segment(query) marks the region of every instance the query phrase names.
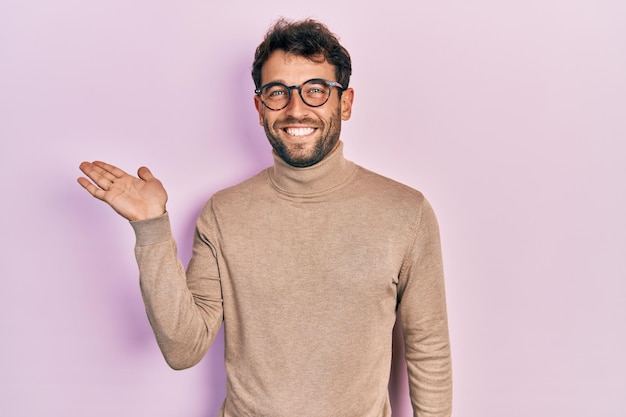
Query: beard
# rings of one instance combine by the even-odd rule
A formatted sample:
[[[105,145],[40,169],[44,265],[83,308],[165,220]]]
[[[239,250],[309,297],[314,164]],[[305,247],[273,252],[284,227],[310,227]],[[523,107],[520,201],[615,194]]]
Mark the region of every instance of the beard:
[[[326,157],[336,146],[339,140],[341,128],[341,120],[340,109],[339,107],[329,120],[320,119],[316,120],[308,117],[300,119],[289,117],[274,122],[270,128],[268,120],[263,118],[263,124],[266,135],[275,153],[288,164],[294,167],[301,168],[308,167],[316,164]],[[306,143],[287,144],[280,137],[281,134],[288,134],[280,127],[291,124],[302,125],[315,127],[317,138],[312,146]]]

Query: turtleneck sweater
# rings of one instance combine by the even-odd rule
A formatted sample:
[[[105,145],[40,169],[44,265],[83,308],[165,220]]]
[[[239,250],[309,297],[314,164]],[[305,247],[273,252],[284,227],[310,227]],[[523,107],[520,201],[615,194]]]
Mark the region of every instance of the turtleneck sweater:
[[[438,226],[432,208],[419,191],[372,172],[344,159],[342,142],[337,149],[318,164],[305,168],[293,168],[274,154],[274,165],[242,183],[215,193],[198,216],[191,260],[186,271],[178,258],[167,213],[158,218],[131,223],[136,233],[135,253],[140,272],[140,283],[148,318],[167,363],[176,370],[191,367],[204,357],[223,322],[227,387],[219,417],[389,417],[391,413],[388,390],[392,351],[392,332],[398,311],[403,331],[411,400],[416,417],[442,417],[451,415],[451,367],[443,274]]]

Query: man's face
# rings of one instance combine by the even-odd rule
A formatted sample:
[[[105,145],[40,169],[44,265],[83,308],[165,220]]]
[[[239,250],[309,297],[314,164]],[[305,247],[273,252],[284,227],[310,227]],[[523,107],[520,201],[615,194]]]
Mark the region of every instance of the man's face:
[[[259,119],[274,150],[285,162],[296,167],[306,167],[316,164],[338,146],[342,120],[350,119],[353,96],[353,89],[347,89],[340,96],[338,87],[333,87],[328,102],[319,107],[311,107],[303,102],[297,90],[293,88],[290,102],[284,109],[277,111],[270,110],[264,106],[259,96],[255,94],[255,105],[259,115]],[[277,50],[272,53],[262,68],[262,85],[272,82],[280,82],[288,86],[299,85],[308,80],[318,78],[335,81],[335,67],[327,62],[315,62],[303,57]]]

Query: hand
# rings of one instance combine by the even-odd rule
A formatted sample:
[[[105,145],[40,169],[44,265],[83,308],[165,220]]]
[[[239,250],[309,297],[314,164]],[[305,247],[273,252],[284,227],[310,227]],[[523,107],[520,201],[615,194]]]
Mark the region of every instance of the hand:
[[[138,178],[131,175],[116,167],[100,161],[94,161],[93,163],[87,162],[80,163],[79,168],[91,181],[83,177],[78,178],[78,183],[94,197],[107,203],[119,214],[125,218],[132,221],[143,220],[160,216],[166,211],[167,194],[161,182],[155,178],[147,167],[140,167],[137,172]]]

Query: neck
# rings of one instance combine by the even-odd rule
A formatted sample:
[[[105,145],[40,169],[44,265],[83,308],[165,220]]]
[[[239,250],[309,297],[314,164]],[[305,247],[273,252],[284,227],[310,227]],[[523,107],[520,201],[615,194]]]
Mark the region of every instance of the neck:
[[[270,168],[269,173],[271,181],[277,190],[285,194],[296,196],[313,196],[327,193],[340,186],[353,174],[356,167],[353,163],[345,159],[343,155],[343,142],[340,141],[337,147],[321,161],[314,165],[303,168],[294,167],[288,164],[274,153],[274,166]]]

